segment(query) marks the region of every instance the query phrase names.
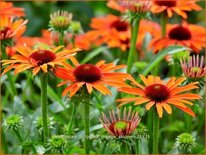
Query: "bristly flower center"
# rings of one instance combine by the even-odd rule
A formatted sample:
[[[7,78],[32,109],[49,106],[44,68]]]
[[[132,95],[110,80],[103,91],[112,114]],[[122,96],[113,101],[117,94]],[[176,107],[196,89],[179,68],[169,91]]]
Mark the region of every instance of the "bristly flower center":
[[[121,132],[123,136],[125,136],[129,133],[127,133],[127,129],[130,125],[131,123],[127,121],[123,120],[121,120],[113,122],[110,126],[110,131],[111,129],[112,133],[117,133],[115,135],[118,136],[119,134],[118,133]]]
[[[170,93],[167,87],[168,86],[166,86],[162,84],[155,84],[151,85],[147,87],[146,86],[145,92],[146,96],[151,99],[151,100],[156,102],[160,102],[164,101],[168,99],[170,95]]]
[[[191,67],[191,71],[197,73],[201,71],[201,68],[199,67]]]
[[[127,31],[128,27],[128,24],[125,22],[118,20],[114,21],[110,26],[112,28],[114,28],[118,31]]]
[[[171,30],[170,30],[169,34],[169,38],[178,40],[182,41],[183,40],[187,40],[191,39],[192,35],[191,37],[191,33],[188,29],[181,26],[178,26],[176,27]]]
[[[177,1],[175,0],[155,0],[155,4],[161,6],[174,7],[176,6]]]
[[[99,68],[98,69],[95,65],[89,64],[83,64],[85,65],[81,65],[77,67],[74,71],[74,76],[76,77],[77,81],[82,82],[86,82],[90,83],[95,82],[99,80],[100,80],[101,76],[101,72]]]
[[[37,51],[32,53],[29,57],[29,58],[32,63],[37,65],[38,66],[42,65],[46,63],[51,62],[56,59],[56,55],[52,52],[48,50],[39,50]]]

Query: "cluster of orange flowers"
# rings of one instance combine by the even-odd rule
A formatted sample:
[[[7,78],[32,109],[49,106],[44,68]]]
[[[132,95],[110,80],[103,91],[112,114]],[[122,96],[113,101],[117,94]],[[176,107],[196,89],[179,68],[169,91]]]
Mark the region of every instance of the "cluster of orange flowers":
[[[90,25],[93,30],[90,31],[83,35],[77,36],[75,46],[79,48],[71,49],[71,45],[67,45],[66,49],[62,46],[47,49],[49,48],[43,46],[36,49],[31,49],[37,42],[41,43],[45,43],[52,47],[57,41],[59,36],[52,36],[57,39],[50,42],[51,32],[47,31],[43,31],[42,37],[28,38],[30,37],[20,37],[26,29],[27,20],[18,19],[14,20],[14,16],[20,17],[25,15],[23,9],[13,7],[12,3],[0,2],[2,6],[0,12],[1,41],[8,39],[19,40],[18,44],[25,42],[24,46],[18,46],[17,51],[9,60],[3,60],[3,66],[10,65],[4,69],[3,75],[11,69],[15,69],[15,74],[28,70],[32,70],[33,74],[36,75],[40,72],[45,73],[52,71],[54,75],[64,80],[59,86],[66,84],[68,85],[63,92],[63,95],[70,94],[70,98],[77,93],[79,89],[85,86],[89,94],[91,94],[94,88],[105,95],[111,95],[110,91],[105,85],[117,87],[120,92],[136,95],[138,97],[130,98],[122,98],[117,101],[122,103],[118,106],[122,106],[130,102],[134,102],[135,105],[146,103],[146,109],[149,110],[152,106],[156,106],[159,117],[163,117],[163,109],[170,114],[172,113],[171,104],[194,117],[195,115],[193,111],[187,106],[194,104],[189,100],[194,100],[202,98],[198,95],[193,93],[184,92],[198,88],[198,82],[194,82],[187,85],[181,86],[185,79],[184,77],[178,78],[172,77],[166,82],[161,80],[160,77],[150,75],[147,77],[140,75],[143,84],[136,82],[132,76],[126,73],[114,72],[114,71],[127,67],[124,65],[116,65],[113,63],[105,64],[104,60],[100,61],[94,65],[92,64],[81,64],[75,59],[74,55],[81,49],[89,49],[92,42],[97,45],[105,43],[110,47],[119,47],[122,51],[126,51],[129,48],[131,36],[130,32],[131,27],[126,21],[122,21],[118,16],[112,15],[108,15],[104,17],[93,18]],[[145,20],[141,20],[137,43],[137,48],[141,49],[143,39],[148,31],[154,39],[151,46],[153,47],[155,52],[172,44],[178,44],[187,46],[193,49],[197,53],[201,50],[205,43],[205,28],[184,22],[180,25],[169,25],[168,23],[166,36],[162,39],[160,33],[161,27],[156,23]],[[153,0],[152,13],[166,12],[170,18],[175,12],[185,18],[187,18],[185,11],[202,9],[193,1],[189,2],[175,1],[166,2]],[[116,8],[121,8],[118,4],[110,0],[108,6]],[[134,114],[133,118],[138,125],[139,118]],[[129,80],[136,88],[132,87],[124,81]],[[73,65],[68,64],[65,60],[67,60],[70,59]]]
[[[142,50],[142,43],[147,32],[152,36],[152,40],[150,44],[150,48],[156,53],[162,49],[169,46],[174,44],[186,46],[192,49],[195,53],[199,53],[205,45],[205,38],[206,32],[204,27],[199,26],[192,24],[190,24],[185,21],[180,24],[166,24],[166,35],[162,38],[161,30],[161,26],[157,23],[147,20],[141,20],[140,27],[138,35],[137,43],[137,50],[141,52]],[[123,51],[127,51],[129,49],[131,36],[131,30],[130,26],[127,21],[123,21],[120,17],[110,14],[104,17],[97,17],[93,18],[90,25],[92,29],[84,35],[84,39],[91,43],[98,45],[105,43],[111,48],[115,47],[119,48]],[[145,2],[147,5],[151,5],[151,10],[154,14],[158,13],[167,14],[168,18],[172,17],[175,13],[181,16],[186,19],[187,17],[187,12],[193,10],[199,11],[202,8],[193,1],[179,1],[175,0],[167,1],[154,0],[150,1],[152,5]],[[111,0],[106,4],[110,7],[121,12],[125,12],[130,5],[128,6],[131,2],[126,0],[124,4],[122,0],[116,1]],[[87,47],[83,49],[89,49],[89,45]]]

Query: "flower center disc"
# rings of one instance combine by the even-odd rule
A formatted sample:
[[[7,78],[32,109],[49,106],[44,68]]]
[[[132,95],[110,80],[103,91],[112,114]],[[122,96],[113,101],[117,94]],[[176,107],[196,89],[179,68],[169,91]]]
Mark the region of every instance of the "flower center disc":
[[[200,71],[202,69],[198,67],[193,67],[192,66],[191,71],[196,73]]]
[[[126,31],[128,28],[128,24],[125,22],[118,20],[114,21],[110,26],[112,28],[114,28],[118,31]]]
[[[85,65],[81,65],[77,67],[74,71],[74,75],[79,82],[87,82],[91,83],[97,81],[101,78],[101,73],[100,69],[95,66],[91,64],[83,64]]]
[[[120,130],[118,129],[125,130],[127,127],[127,122],[123,121],[119,121],[114,123],[114,128]]]
[[[171,39],[182,40],[187,40],[191,39],[191,33],[188,29],[181,26],[178,26],[174,28],[169,32],[169,36]]]
[[[45,63],[51,62],[52,61],[56,59],[56,55],[52,52],[48,50],[39,50],[35,52],[30,55],[29,58],[32,62],[33,63],[34,63],[39,66],[44,64]]]
[[[156,102],[160,102],[164,101],[169,98],[170,94],[168,89],[165,85],[159,84],[154,84],[149,86],[145,89],[145,93],[147,97],[151,99],[151,100]]]
[[[170,0],[172,1],[168,0],[155,0],[155,4],[160,5],[158,6],[163,6],[172,7],[176,6],[176,2],[177,4],[176,0]]]
[[[115,136],[120,136],[118,131],[120,131],[123,135],[123,136],[127,135],[127,130],[128,126],[132,125],[130,124],[132,123],[127,121],[121,120],[111,123],[110,127],[109,127],[113,134],[114,132]]]

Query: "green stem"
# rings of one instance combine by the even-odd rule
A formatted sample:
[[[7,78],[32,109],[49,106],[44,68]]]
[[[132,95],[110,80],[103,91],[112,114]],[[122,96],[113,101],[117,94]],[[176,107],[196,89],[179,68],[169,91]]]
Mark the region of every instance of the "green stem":
[[[23,142],[22,136],[21,135],[19,131],[19,130],[14,129],[14,131],[20,142]]]
[[[89,108],[90,104],[89,106],[90,102],[90,97],[87,91],[85,90],[83,90],[83,93],[85,93],[83,97],[84,106],[85,110],[84,113],[85,111],[85,117],[84,119],[85,123],[85,127],[84,125],[85,129],[85,150],[86,152],[84,153],[89,154],[90,152],[90,143],[89,138],[90,132],[89,127],[90,129],[90,121],[89,117],[90,113],[90,106]]]
[[[48,75],[43,73],[41,75],[41,98],[42,114],[43,126],[44,142],[45,143],[46,143],[49,133],[48,129],[47,118],[47,114],[48,110],[47,105],[47,89]]]
[[[60,32],[59,33],[59,45],[64,45],[64,32],[62,31]]]
[[[7,72],[7,76],[11,87],[12,93],[12,97],[13,99],[16,94],[17,96],[17,92],[14,81],[10,72],[11,71]],[[2,59],[5,60],[7,59],[6,48],[4,45],[1,45],[1,47]]]
[[[135,154],[140,154],[140,140],[138,138],[136,141],[135,152]]]
[[[138,33],[139,25],[140,21],[140,17],[139,19],[136,19],[136,21],[131,23],[133,24],[132,27],[131,33],[132,39],[131,37],[130,47],[129,54],[127,62],[127,73],[130,73],[131,71],[132,66],[133,62],[136,49],[136,44]]]
[[[123,141],[122,144],[122,149],[121,153],[126,154],[128,154],[128,147],[127,143]]]
[[[2,137],[1,142],[1,148],[3,148],[3,150],[0,150],[4,152],[0,152],[0,153],[4,153],[7,154],[8,152],[8,145],[6,139],[5,133],[1,130],[1,139]]]
[[[75,35],[73,34],[71,39],[72,47],[75,48]]]
[[[152,138],[153,136],[152,144],[153,142],[152,147],[152,154],[158,154],[158,150],[159,136],[159,118],[157,112],[155,108],[153,108],[153,129]]]
[[[147,113],[147,125],[146,123],[149,133],[151,142],[153,137],[152,135],[152,131],[153,123],[152,125],[153,117],[153,111],[151,110],[150,109]],[[152,148],[152,143],[147,144],[149,145],[149,148]],[[150,152],[151,154],[151,150],[149,150]]]
[[[107,146],[108,142],[109,141],[104,141],[103,146],[101,152],[101,154],[104,154],[106,146]]]
[[[161,22],[162,36],[163,37],[165,37],[166,33],[166,26],[168,19],[168,18],[166,13],[162,13],[160,24]]]

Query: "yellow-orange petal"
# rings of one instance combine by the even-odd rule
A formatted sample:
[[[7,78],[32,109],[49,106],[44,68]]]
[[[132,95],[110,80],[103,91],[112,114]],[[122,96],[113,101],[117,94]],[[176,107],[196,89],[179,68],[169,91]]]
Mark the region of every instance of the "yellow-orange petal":
[[[163,103],[162,106],[167,112],[169,114],[173,113],[172,112],[172,108],[166,103]]]
[[[160,118],[162,118],[163,112],[162,104],[158,103],[156,103],[157,112]]]
[[[47,72],[47,64],[44,64],[39,67],[42,69],[46,74]]]
[[[146,110],[150,110],[150,108],[156,103],[154,101],[150,101],[150,102],[146,104]]]
[[[33,75],[35,75],[39,72],[40,68],[39,66],[38,66],[34,68],[32,72],[33,72]]]
[[[86,84],[87,89],[89,93],[90,95],[93,89],[91,84],[87,83]]]

